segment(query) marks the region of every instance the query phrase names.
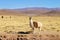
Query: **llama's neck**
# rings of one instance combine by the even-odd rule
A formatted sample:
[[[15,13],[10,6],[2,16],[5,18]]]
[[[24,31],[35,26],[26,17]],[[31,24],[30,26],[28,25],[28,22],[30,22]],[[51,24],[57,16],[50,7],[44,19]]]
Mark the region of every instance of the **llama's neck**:
[[[33,21],[31,17],[30,17],[29,21],[30,23],[30,27],[33,28],[34,28],[33,25]]]

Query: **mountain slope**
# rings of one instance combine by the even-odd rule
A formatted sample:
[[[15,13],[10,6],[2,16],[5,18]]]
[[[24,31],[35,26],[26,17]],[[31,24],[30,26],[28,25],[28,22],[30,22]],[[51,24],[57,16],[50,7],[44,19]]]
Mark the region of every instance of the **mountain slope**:
[[[0,15],[4,14],[5,15],[31,15],[29,14],[34,15],[47,16],[60,16],[60,8],[49,8],[37,7],[31,7],[33,8],[28,8],[16,9],[1,9],[0,11]]]

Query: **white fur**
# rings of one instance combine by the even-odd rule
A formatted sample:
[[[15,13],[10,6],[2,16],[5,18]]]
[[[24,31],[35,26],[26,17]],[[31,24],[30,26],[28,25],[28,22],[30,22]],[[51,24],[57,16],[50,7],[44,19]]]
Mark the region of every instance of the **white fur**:
[[[38,24],[38,28],[34,28],[34,34],[40,34],[41,29],[42,27],[42,23],[41,22],[37,22]]]
[[[34,34],[39,33],[39,35],[42,27],[42,23],[40,22],[34,21],[38,23],[38,28],[35,28],[33,25],[33,20],[31,18],[30,21],[32,27],[30,28],[34,28],[33,32]]]
[[[41,22],[38,22],[38,26],[40,29],[41,32],[42,24]]]

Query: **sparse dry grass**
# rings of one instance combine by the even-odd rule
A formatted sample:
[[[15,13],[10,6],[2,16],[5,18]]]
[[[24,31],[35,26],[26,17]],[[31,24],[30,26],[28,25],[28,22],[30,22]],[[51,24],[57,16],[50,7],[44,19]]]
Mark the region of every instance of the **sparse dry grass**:
[[[42,40],[56,40],[60,40],[60,35],[59,37],[60,29],[60,17],[58,16],[36,16],[32,18],[34,21],[38,21],[42,23],[43,25],[42,30],[41,32],[40,30],[41,34],[40,36]],[[25,31],[30,31],[31,29],[29,25],[29,17],[27,16],[20,16],[8,15],[4,15],[4,18],[1,18],[2,15],[0,15],[0,32],[11,32],[12,30],[12,32]],[[49,34],[50,34],[50,35],[49,36]],[[53,36],[53,34],[54,34],[54,35]],[[58,36],[58,37],[57,38],[57,36]],[[49,38],[50,38],[51,39],[49,39]]]
[[[20,31],[30,31],[31,29],[29,25],[29,17],[27,16],[19,16],[15,15],[17,16],[13,15],[5,15],[4,14],[2,19],[1,17],[2,15],[0,15],[0,30],[2,32],[6,31],[4,32],[10,31],[17,31],[15,32]],[[58,16],[36,16],[31,18],[35,21],[41,22],[43,24],[42,29],[42,31],[54,31],[59,32],[60,30],[60,17]],[[3,29],[5,30],[2,30]],[[13,29],[14,29],[15,30],[13,30]]]

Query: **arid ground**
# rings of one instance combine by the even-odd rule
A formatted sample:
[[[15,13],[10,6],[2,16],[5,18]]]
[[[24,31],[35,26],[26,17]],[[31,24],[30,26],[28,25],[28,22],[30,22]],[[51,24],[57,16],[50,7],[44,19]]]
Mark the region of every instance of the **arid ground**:
[[[47,9],[46,10],[44,9],[44,10],[37,10],[37,11],[36,10],[32,10],[30,9],[30,10],[22,10],[22,11],[21,10],[10,10],[8,9],[8,10],[0,10],[0,33],[2,36],[3,34],[5,35],[4,33],[6,32],[7,33],[11,35],[11,34],[14,34],[15,35],[15,33],[19,32],[19,31],[24,31],[25,33],[26,31],[32,31],[30,26],[29,26],[29,16],[32,16],[32,20],[37,21],[42,23],[42,30],[40,31],[40,36],[39,37],[40,39],[39,40],[60,40],[60,34],[59,33],[60,33],[60,10],[58,11],[57,10],[47,10]],[[22,15],[22,13],[24,14]],[[12,36],[11,36],[12,39]],[[36,15],[38,15],[36,16]],[[19,14],[20,13],[20,14]],[[21,15],[22,15],[22,16]],[[17,35],[17,34],[16,35]],[[14,37],[15,37],[15,36]]]
[[[3,32],[6,32],[6,33],[12,34],[12,33],[16,33],[20,31],[26,32],[26,31],[31,31],[31,27],[29,26],[29,16],[17,16],[17,15],[0,15],[0,32],[4,33]],[[60,36],[59,36],[60,34],[59,34],[60,33],[60,17],[59,16],[34,16],[34,17],[32,17],[32,20],[40,22],[44,25],[42,26],[42,30],[40,31],[41,34],[40,34],[41,35],[41,40],[50,40],[51,39],[51,40],[57,40],[57,38],[58,38],[58,40],[60,40]],[[3,18],[2,17],[3,16]],[[57,36],[58,36],[58,37]],[[53,38],[53,39],[52,39]]]

